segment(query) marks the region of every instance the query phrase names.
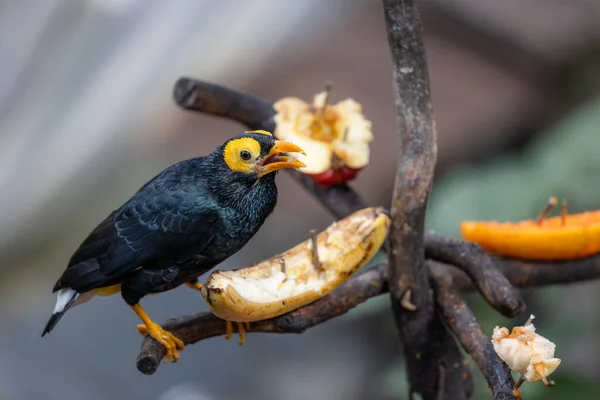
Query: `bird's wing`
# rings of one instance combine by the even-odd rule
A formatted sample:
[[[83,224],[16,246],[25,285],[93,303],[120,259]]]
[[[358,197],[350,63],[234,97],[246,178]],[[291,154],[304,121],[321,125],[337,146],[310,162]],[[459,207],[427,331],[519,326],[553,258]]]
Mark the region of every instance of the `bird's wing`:
[[[101,254],[108,248],[112,239],[113,239],[114,231],[113,219],[116,211],[112,211],[110,215],[103,220],[86,238],[72,256],[68,264],[67,268],[89,260],[97,258]]]
[[[108,277],[124,274],[146,263],[165,258],[173,263],[186,261],[206,247],[213,237],[212,229],[218,218],[218,212],[211,205],[211,199],[201,193],[192,193],[185,185],[175,190],[164,188],[158,193],[155,187],[147,187],[143,193],[132,200],[114,216],[114,236],[105,252],[98,258],[100,272]]]

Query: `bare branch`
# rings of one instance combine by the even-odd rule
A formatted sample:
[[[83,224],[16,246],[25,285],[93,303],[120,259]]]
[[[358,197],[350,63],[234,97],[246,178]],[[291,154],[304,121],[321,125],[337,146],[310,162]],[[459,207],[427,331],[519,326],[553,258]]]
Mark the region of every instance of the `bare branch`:
[[[205,82],[201,82],[187,77],[183,77],[178,79],[174,86],[173,95],[175,102],[184,109],[200,112],[215,116],[223,117],[237,121],[252,129],[269,129],[273,127],[272,117],[274,113],[270,103],[257,97],[221,86]]]
[[[381,265],[354,277],[329,294],[302,308],[275,318],[251,323],[248,332],[278,333],[301,333],[310,328],[328,320],[344,314],[353,308],[372,297],[377,296],[388,291],[387,280],[384,275],[387,271],[387,265]],[[172,318],[164,324],[163,328],[173,333],[188,345],[203,339],[226,334],[226,322],[210,312],[205,312],[196,315]],[[149,375],[155,372],[165,354],[165,348],[151,337],[145,337],[137,361],[137,367],[140,372]]]
[[[368,299],[388,292],[387,264],[380,264],[359,275],[355,276],[328,295],[311,304],[280,317],[251,324],[249,332],[292,333],[300,333],[311,327],[344,314]],[[561,263],[524,263],[515,261],[496,259],[497,267],[514,285],[524,287],[535,287],[564,282],[572,283],[594,279],[600,279],[600,255],[588,259]],[[191,316],[171,318],[162,327],[173,332],[187,344],[193,344],[203,339],[226,334],[225,322],[208,311]],[[143,342],[137,365],[138,369],[145,374],[154,374],[165,353],[164,347],[148,336]],[[462,271],[429,261],[428,266],[435,273],[439,270],[451,272],[454,284],[458,290],[470,291],[475,289],[471,280]]]
[[[492,257],[495,268],[506,277],[513,286],[522,288],[533,287],[539,287],[558,284],[567,284],[599,279],[600,277],[600,254],[583,259],[557,262],[528,262],[504,258]],[[453,277],[455,285],[461,290],[473,290],[473,285],[472,280],[463,273],[458,271],[453,271]]]
[[[414,0],[382,0],[389,47],[393,64],[397,122],[400,139],[400,151],[391,209],[390,246],[388,257],[390,271],[389,280],[394,318],[402,340],[411,390],[425,399],[465,399],[471,396],[473,387],[469,370],[464,365],[462,356],[454,340],[435,312],[435,304],[429,282],[429,273],[425,262],[424,239],[424,228],[427,203],[433,180],[437,154],[435,123],[431,102],[428,71],[423,40],[423,26]],[[409,290],[416,309],[403,307],[403,299]]]
[[[309,177],[298,171],[288,169],[287,171],[292,177],[295,180],[316,197],[335,218],[341,219],[359,210],[368,207],[359,194],[346,184],[335,185],[324,189],[318,185]]]
[[[390,229],[390,282],[391,290],[395,298],[400,299],[406,290],[411,289],[418,305],[425,309],[429,306],[428,293],[427,272],[424,262],[424,243],[423,239],[426,205],[432,183],[437,154],[436,139],[432,108],[429,96],[429,85],[422,41],[422,28],[416,7],[411,0],[383,0],[389,42],[394,66],[396,105],[401,148],[391,209],[392,223]]]
[[[510,370],[496,353],[490,340],[479,325],[473,313],[467,305],[461,298],[458,291],[453,283],[451,274],[446,269],[438,268],[432,270],[433,284],[435,291],[437,305],[440,313],[446,323],[454,333],[464,349],[469,353],[481,371],[487,381],[495,399],[510,400],[516,399],[513,393],[514,383]]]
[[[522,313],[525,309],[525,303],[506,277],[497,269],[489,256],[482,247],[476,244],[441,236],[436,234],[428,234],[425,238],[426,257],[441,262],[454,265],[466,273],[478,290],[490,305],[507,317],[514,317]]]

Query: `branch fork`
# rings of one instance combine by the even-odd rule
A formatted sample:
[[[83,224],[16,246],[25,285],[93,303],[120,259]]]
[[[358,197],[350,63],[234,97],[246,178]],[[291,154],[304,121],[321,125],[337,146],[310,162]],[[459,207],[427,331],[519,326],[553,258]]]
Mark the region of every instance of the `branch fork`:
[[[390,215],[392,221],[389,237],[389,248],[382,248],[388,255],[388,261],[355,276],[327,295],[306,306],[275,318],[254,322],[248,327],[247,332],[279,333],[299,333],[343,314],[372,297],[390,293],[393,313],[405,354],[411,391],[419,393],[424,399],[467,399],[473,394],[472,379],[457,345],[462,347],[475,362],[486,379],[495,399],[515,399],[518,390],[508,368],[495,352],[490,340],[478,324],[474,315],[459,292],[477,290],[495,310],[508,317],[519,316],[526,308],[515,287],[532,287],[600,278],[600,255],[581,260],[557,263],[535,263],[491,257],[479,245],[424,232],[426,205],[433,179],[437,152],[435,127],[422,34],[423,28],[414,0],[381,0],[394,72],[394,82],[398,127],[401,148]],[[188,78],[180,78],[175,85],[173,94],[176,103],[184,109],[234,120],[251,129],[274,130],[272,102],[224,87]],[[367,206],[358,193],[345,184],[323,188],[299,171],[289,170],[288,174],[317,198],[334,217],[340,219]],[[162,327],[189,344],[227,333],[226,322],[209,312],[169,319]],[[165,348],[150,337],[145,337],[137,362],[138,370],[145,374],[154,374],[165,354]],[[314,260],[318,263],[319,257],[312,233]]]

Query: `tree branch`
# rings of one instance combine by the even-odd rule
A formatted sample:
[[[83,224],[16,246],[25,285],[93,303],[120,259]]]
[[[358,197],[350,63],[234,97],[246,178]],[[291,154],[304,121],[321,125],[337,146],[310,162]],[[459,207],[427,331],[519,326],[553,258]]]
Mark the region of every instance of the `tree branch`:
[[[174,101],[181,107],[188,110],[201,112],[210,115],[222,117],[237,121],[252,129],[259,129],[272,130],[274,123],[272,119],[274,112],[270,103],[257,97],[221,86],[205,82],[201,82],[188,77],[181,77],[176,82],[173,89]]]
[[[383,0],[385,17],[394,68],[397,120],[401,148],[391,208],[390,247],[389,259],[391,292],[398,304],[406,291],[411,289],[416,306],[425,312],[431,303],[427,272],[424,262],[424,226],[426,205],[432,183],[437,154],[436,136],[433,118],[433,112],[429,97],[429,84],[422,40],[422,28],[417,9],[412,0]],[[406,315],[411,320],[420,313]]]
[[[425,263],[424,230],[426,207],[433,180],[437,154],[435,123],[430,95],[430,87],[423,38],[423,26],[414,0],[382,0],[389,47],[393,64],[397,122],[400,139],[400,151],[393,198],[391,208],[390,247],[388,258],[390,273],[389,283],[394,317],[401,337],[405,356],[411,393],[418,392],[423,399],[465,399],[471,396],[473,389],[470,373],[454,340],[438,316],[429,282],[429,272]]]
[[[352,278],[326,296],[300,309],[273,319],[252,323],[249,332],[289,333],[300,333],[311,327],[346,313],[353,308],[373,297],[388,293],[387,264],[380,264]],[[524,263],[519,261],[503,259],[494,259],[496,267],[514,285],[520,287],[537,287],[566,282],[573,283],[595,279],[600,279],[600,254],[586,259],[559,263]],[[208,311],[191,316],[171,318],[162,327],[173,332],[187,344],[193,344],[203,339],[226,334],[225,322]],[[137,361],[138,370],[146,374],[154,374],[165,354],[165,348],[152,338],[146,337],[143,342],[140,354]],[[460,270],[429,261],[428,265],[433,275],[451,273],[456,290],[470,291],[475,289],[471,279]]]
[[[478,290],[490,305],[507,317],[514,317],[522,313],[525,309],[525,303],[506,277],[497,269],[492,260],[482,247],[477,244],[450,238],[435,234],[428,234],[425,239],[426,257],[444,263],[453,265],[465,272]]]
[[[372,297],[377,296],[388,291],[386,278],[387,266],[382,264],[354,277],[346,282],[328,295],[306,306],[275,318],[251,323],[248,332],[279,333],[302,333],[306,330],[321,323],[346,313],[353,308]],[[172,318],[164,324],[163,328],[173,333],[187,344],[191,344],[203,339],[226,334],[226,322],[210,312],[204,312],[197,315]],[[165,354],[165,348],[151,337],[145,337],[137,361],[137,367],[140,372],[149,375],[154,373]]]
[[[583,259],[557,262],[527,262],[505,258],[493,257],[492,259],[495,267],[513,286],[522,288],[546,286],[558,284],[567,284],[599,279],[600,277],[600,254]],[[462,272],[457,271],[453,271],[453,277],[455,285],[461,290],[473,290],[474,288],[472,280]]]
[[[478,323],[473,313],[467,305],[461,298],[458,291],[453,283],[452,277],[447,269],[435,268],[432,272],[432,280],[439,312],[446,323],[453,332],[463,347],[473,359],[486,379],[495,399],[510,400],[516,399],[513,393],[514,383],[510,370],[507,365],[503,362],[495,351],[491,342]]]

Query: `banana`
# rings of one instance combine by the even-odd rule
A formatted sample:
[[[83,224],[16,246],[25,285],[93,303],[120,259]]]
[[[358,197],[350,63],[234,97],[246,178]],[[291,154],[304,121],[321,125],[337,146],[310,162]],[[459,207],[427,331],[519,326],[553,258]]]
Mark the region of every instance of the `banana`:
[[[256,265],[233,270],[217,270],[210,275],[201,291],[211,310],[217,317],[234,322],[252,322],[272,318],[293,311],[322,297],[346,281],[369,261],[379,250],[386,238],[391,221],[384,209],[379,207],[362,209],[339,221],[332,224],[322,232],[279,255],[263,261]]]

